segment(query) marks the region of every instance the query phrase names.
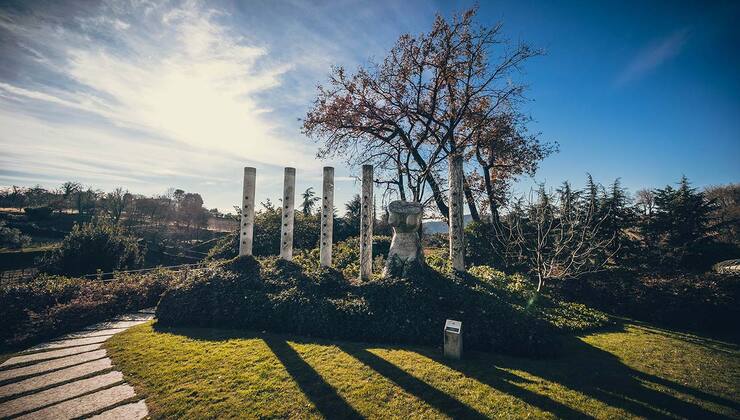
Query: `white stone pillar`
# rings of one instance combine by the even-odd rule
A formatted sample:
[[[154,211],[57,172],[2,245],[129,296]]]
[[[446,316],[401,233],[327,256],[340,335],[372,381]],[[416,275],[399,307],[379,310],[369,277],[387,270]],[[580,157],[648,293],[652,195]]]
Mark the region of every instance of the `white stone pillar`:
[[[244,167],[242,206],[241,212],[242,212],[240,229],[239,256],[243,256],[252,255],[253,241],[254,213],[256,174],[256,169],[252,167]]]
[[[280,254],[281,258],[289,261],[292,260],[293,248],[294,215],[295,181],[296,172],[295,168],[286,167],[284,171],[284,187],[282,208]]]
[[[334,180],[334,167],[323,167],[323,177],[321,223],[320,262],[321,266],[331,267],[332,263],[332,251],[333,229],[333,218]]]
[[[464,224],[463,213],[464,209],[463,198],[463,165],[462,156],[456,153],[452,153],[449,158],[449,249],[450,257],[453,269],[460,271],[465,271],[464,256]]]
[[[374,217],[373,186],[373,165],[363,165],[362,170],[361,216],[360,231],[360,280],[367,280],[371,278],[372,274],[372,245],[373,237],[372,233]]]

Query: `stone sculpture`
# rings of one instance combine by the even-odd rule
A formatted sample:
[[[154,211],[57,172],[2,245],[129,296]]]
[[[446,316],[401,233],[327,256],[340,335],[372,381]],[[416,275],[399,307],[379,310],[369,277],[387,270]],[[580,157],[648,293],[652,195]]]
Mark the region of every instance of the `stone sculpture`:
[[[421,243],[420,232],[422,217],[422,204],[415,202],[408,202],[399,200],[391,202],[388,206],[389,216],[389,223],[393,228],[394,232],[383,276],[403,276],[411,265],[416,264],[424,264],[424,257]]]

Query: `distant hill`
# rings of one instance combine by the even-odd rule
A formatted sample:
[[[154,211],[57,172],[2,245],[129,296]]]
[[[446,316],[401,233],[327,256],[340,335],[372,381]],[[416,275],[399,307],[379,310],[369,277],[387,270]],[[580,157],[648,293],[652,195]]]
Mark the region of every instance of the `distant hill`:
[[[425,220],[422,226],[423,232],[427,234],[442,233],[448,233],[448,227],[447,223],[443,220]],[[466,226],[473,220],[470,214],[464,216],[464,225]]]

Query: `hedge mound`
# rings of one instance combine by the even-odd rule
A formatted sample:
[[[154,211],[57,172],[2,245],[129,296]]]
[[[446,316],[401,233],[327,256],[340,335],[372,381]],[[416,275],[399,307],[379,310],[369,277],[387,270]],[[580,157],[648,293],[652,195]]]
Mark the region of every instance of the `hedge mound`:
[[[166,327],[185,326],[232,328],[289,333],[327,338],[374,342],[440,345],[445,318],[463,320],[465,348],[532,356],[548,355],[555,352],[559,328],[541,315],[544,307],[523,296],[515,299],[511,291],[497,286],[495,281],[472,275],[445,275],[428,267],[412,273],[406,278],[377,279],[362,283],[347,280],[338,270],[323,268],[304,268],[297,264],[269,257],[260,262],[249,256],[215,263],[179,283],[164,294],[157,308],[158,324]]]

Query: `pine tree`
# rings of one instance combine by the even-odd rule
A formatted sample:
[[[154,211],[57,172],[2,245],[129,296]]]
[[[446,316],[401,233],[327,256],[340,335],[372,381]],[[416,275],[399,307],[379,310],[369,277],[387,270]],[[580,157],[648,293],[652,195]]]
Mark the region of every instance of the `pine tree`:
[[[626,189],[622,186],[619,177],[612,184],[608,192],[604,193],[603,205],[601,210],[604,218],[604,220],[598,233],[602,239],[611,238],[615,238],[606,251],[617,259],[621,259],[626,256],[632,248],[632,242],[627,235],[626,230],[635,222],[635,215],[629,200]]]
[[[655,200],[656,210],[649,225],[650,236],[656,240],[658,249],[664,262],[673,263],[685,263],[707,237],[709,230],[710,214],[713,209],[713,203],[706,199],[703,192],[699,192],[691,186],[687,178],[683,176],[679,182],[677,189],[670,186],[655,190]]]

